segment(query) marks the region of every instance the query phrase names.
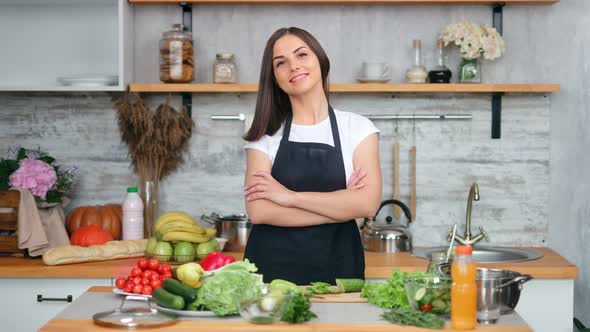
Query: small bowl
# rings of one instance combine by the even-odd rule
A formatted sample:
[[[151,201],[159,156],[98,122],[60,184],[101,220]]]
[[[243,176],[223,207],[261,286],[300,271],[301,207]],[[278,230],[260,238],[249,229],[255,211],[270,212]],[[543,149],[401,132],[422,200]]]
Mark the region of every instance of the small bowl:
[[[225,238],[216,237],[215,239],[216,239],[219,244],[219,251],[222,252],[228,240]]]
[[[419,276],[409,277],[404,280],[406,295],[410,306],[416,310],[426,311],[441,315],[449,315],[451,308],[451,278],[435,275],[425,275],[423,276]]]
[[[257,298],[245,300],[240,303],[240,315],[247,321],[254,324],[271,324],[279,320],[282,305],[288,297],[287,295],[279,294],[267,294]]]

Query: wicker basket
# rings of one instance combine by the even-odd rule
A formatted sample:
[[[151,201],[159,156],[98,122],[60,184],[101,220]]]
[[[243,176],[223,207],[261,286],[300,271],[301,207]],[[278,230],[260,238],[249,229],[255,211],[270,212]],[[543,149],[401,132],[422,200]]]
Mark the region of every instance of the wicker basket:
[[[12,190],[8,191],[0,191],[0,208],[3,208],[0,211],[0,231],[16,231],[18,227],[18,209],[20,201],[20,192]],[[16,234],[8,236],[4,235],[0,235],[0,253],[21,253],[25,251],[18,249],[18,238]],[[12,211],[7,213],[2,211],[7,208],[12,209]]]

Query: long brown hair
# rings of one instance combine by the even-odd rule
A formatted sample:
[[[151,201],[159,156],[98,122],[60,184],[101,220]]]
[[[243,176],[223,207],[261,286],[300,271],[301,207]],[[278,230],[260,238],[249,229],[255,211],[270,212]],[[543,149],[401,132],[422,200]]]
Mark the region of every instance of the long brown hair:
[[[308,31],[295,27],[282,28],[274,32],[269,39],[264,50],[261,67],[258,92],[254,116],[252,124],[248,132],[242,138],[247,141],[257,141],[266,134],[271,136],[276,133],[292,110],[289,97],[279,86],[274,76],[272,60],[274,44],[280,38],[289,34],[295,35],[306,43],[319,60],[323,87],[327,100],[329,95],[329,88],[328,77],[330,66],[329,60],[325,52],[318,41]]]

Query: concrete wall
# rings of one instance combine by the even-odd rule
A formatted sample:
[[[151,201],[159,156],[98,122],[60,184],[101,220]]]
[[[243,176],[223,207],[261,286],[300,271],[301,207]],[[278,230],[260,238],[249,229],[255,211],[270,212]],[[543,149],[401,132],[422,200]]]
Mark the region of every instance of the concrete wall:
[[[590,303],[587,271],[589,262],[588,245],[583,241],[590,228],[584,219],[590,215],[587,200],[589,176],[585,171],[590,162],[584,150],[590,139],[583,126],[588,123],[587,107],[589,103],[587,54],[589,5],[582,0],[568,0],[552,6],[509,6],[505,9],[504,30],[508,51],[505,57],[484,65],[484,82],[549,82],[562,84],[562,92],[550,95],[509,95],[503,98],[502,140],[490,140],[490,95],[370,95],[334,94],[331,102],[338,109],[365,114],[407,114],[460,113],[473,115],[472,121],[375,121],[382,132],[381,153],[384,199],[392,195],[392,145],[397,141],[401,146],[401,200],[410,201],[408,150],[414,143],[417,147],[417,221],[411,228],[416,246],[442,244],[446,233],[453,223],[463,224],[468,187],[474,180],[480,184],[481,201],[474,203],[473,225],[484,227],[491,236],[491,244],[551,246],[580,267],[580,278],[576,285],[576,315],[590,323],[590,315],[584,310]],[[467,17],[491,25],[491,9],[483,6],[195,6],[193,22],[196,42],[197,82],[210,82],[215,52],[232,52],[236,54],[241,82],[257,82],[262,49],[269,35],[278,27],[295,25],[307,29],[319,39],[330,57],[332,65],[331,80],[336,83],[353,82],[363,60],[387,61],[393,67],[393,81],[399,82],[412,61],[411,38],[422,38],[426,67],[434,63],[435,37],[446,23]],[[120,141],[111,102],[112,94],[0,93],[0,146],[2,150],[13,144],[40,147],[67,163],[79,166],[80,180],[72,205],[120,201],[127,186],[137,184],[126,155],[126,148]],[[254,94],[206,94],[193,96],[193,115],[196,125],[186,163],[179,171],[163,181],[160,197],[162,210],[181,209],[196,215],[213,212],[230,213],[244,212],[242,194],[244,165],[243,122],[211,121],[210,114],[252,113],[255,101]],[[161,33],[182,20],[178,6],[135,6],[135,73],[137,82],[157,82],[157,43]],[[455,71],[458,61],[456,51],[449,49],[449,66]],[[166,95],[150,97],[150,103],[155,107]]]

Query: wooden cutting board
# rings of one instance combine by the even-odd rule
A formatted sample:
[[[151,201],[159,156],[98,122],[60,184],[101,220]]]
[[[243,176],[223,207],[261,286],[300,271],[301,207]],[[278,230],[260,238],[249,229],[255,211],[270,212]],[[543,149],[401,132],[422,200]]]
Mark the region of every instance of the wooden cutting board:
[[[360,296],[361,292],[356,292],[352,293],[332,294],[318,294],[311,298],[311,302],[320,303],[366,303],[367,299]]]

